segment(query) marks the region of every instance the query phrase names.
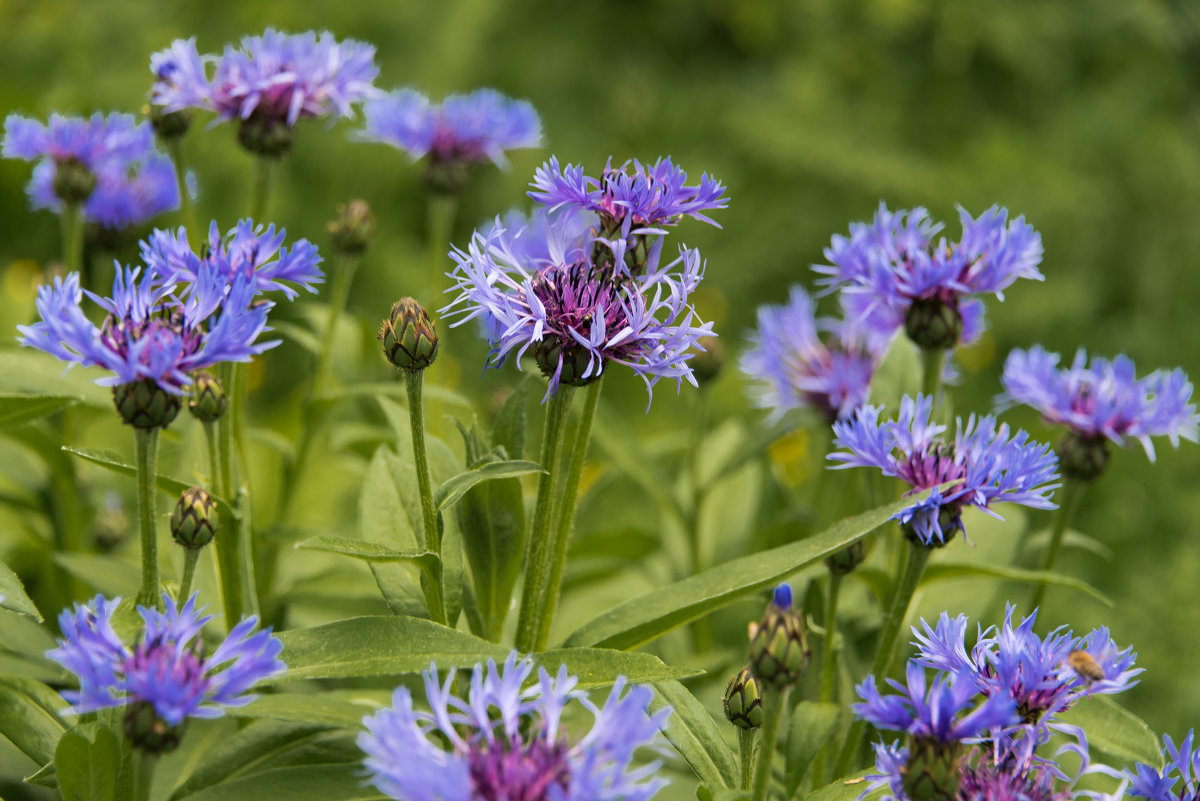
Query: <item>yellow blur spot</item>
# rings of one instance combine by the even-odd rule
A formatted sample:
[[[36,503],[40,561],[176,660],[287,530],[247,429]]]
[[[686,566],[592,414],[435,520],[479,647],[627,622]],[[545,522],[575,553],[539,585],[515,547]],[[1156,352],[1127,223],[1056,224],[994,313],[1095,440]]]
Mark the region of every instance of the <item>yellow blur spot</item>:
[[[262,359],[254,359],[248,365],[246,372],[246,385],[247,393],[252,392],[262,385],[265,375],[265,368]]]
[[[996,351],[996,344],[994,338],[989,331],[985,331],[975,343],[957,348],[955,354],[963,369],[969,372],[978,372],[991,364],[995,357]]]
[[[774,475],[783,486],[798,487],[810,478],[813,472],[810,455],[810,436],[806,430],[799,429],[783,436],[768,445],[767,453]]]
[[[32,259],[19,259],[10,263],[5,271],[3,281],[5,294],[16,301],[23,302],[31,301],[35,296],[41,273],[40,265]]]

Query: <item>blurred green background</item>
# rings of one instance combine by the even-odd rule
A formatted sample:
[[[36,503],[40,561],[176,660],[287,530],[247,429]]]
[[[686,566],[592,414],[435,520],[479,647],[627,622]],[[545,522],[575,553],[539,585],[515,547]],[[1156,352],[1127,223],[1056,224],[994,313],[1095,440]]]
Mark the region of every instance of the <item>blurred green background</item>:
[[[980,0],[666,0],[502,3],[495,0],[342,3],[0,0],[0,109],[31,114],[141,108],[149,87],[148,56],[178,37],[195,36],[202,53],[272,25],[287,31],[323,29],[376,44],[383,88],[411,85],[436,97],[485,85],[531,100],[542,116],[546,149],[515,152],[509,171],[479,170],[461,210],[454,240],[462,243],[476,223],[519,204],[533,169],[549,154],[599,170],[606,159],[672,157],[695,177],[707,170],[727,183],[731,207],[715,215],[724,230],[687,222],[679,236],[707,254],[708,276],[697,306],[716,323],[733,366],[759,303],[783,301],[792,282],[809,284],[830,236],[872,215],[881,199],[894,209],[924,205],[957,236],[956,203],[976,214],[994,203],[1025,216],[1044,237],[1046,283],[1022,282],[989,307],[990,332],[960,357],[964,378],[953,394],[958,410],[990,411],[1006,351],[1040,343],[1069,357],[1078,346],[1108,356],[1127,352],[1143,370],[1176,365],[1200,376],[1200,105],[1200,3],[1133,0],[1081,3]],[[1200,611],[1195,602],[1200,575],[1200,449],[1187,442],[1177,453],[1164,442],[1153,465],[1137,447],[1114,454],[1111,468],[1085,501],[1077,527],[1113,548],[1111,558],[1069,550],[1060,565],[1115,599],[1115,607],[1051,590],[1040,627],[1109,625],[1118,643],[1134,645],[1146,670],[1141,685],[1121,700],[1158,730],[1180,737],[1199,717]],[[366,322],[351,369],[387,374],[368,346],[370,321],[383,318],[392,299],[415,291],[426,263],[420,169],[386,146],[354,142],[348,121],[331,125],[302,123],[278,190],[274,218],[290,231],[325,246],[324,225],[338,203],[356,195],[371,202],[379,222],[378,239],[359,272],[349,307]],[[56,218],[28,210],[23,189],[30,165],[0,160],[0,269],[3,273],[2,331],[30,319],[33,281],[59,252]],[[186,144],[200,183],[199,214],[229,228],[248,203],[250,159],[236,147],[232,126],[200,123]],[[606,393],[640,435],[652,436],[688,407],[663,383],[647,416],[640,381],[614,373]],[[442,378],[478,398],[512,379],[479,374],[484,348],[460,334]],[[305,362],[291,342],[265,360],[259,416],[294,387]],[[745,403],[745,381],[730,368],[717,385],[714,419],[761,420]],[[352,491],[343,504],[310,497],[314,524],[354,509]],[[1050,437],[1033,414],[1014,409],[1004,419]],[[262,419],[287,434],[295,421]],[[986,536],[1016,536],[1004,527],[987,527]]]

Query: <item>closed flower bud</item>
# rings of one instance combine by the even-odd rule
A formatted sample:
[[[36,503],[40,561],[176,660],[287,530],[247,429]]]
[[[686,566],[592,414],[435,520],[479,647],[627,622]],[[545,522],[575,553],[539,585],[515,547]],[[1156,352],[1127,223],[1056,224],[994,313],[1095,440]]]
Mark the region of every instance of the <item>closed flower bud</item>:
[[[936,738],[909,737],[909,756],[902,778],[902,784],[910,801],[955,801],[959,787],[963,753],[962,741],[939,742]]]
[[[224,414],[228,403],[222,384],[213,374],[207,371],[201,371],[194,376],[191,391],[191,396],[188,403],[188,410],[194,417],[204,423],[214,422]]]
[[[430,161],[424,173],[423,179],[427,190],[433,194],[449,197],[459,197],[463,192],[469,179],[469,164],[459,159],[435,159]]]
[[[113,388],[113,397],[116,408],[124,421],[136,428],[147,429],[167,426],[176,418],[181,406],[181,397],[163,389],[151,378],[118,385]]]
[[[533,350],[536,363],[545,377],[552,378],[559,369],[560,359],[562,364],[559,379],[560,384],[579,387],[589,384],[600,377],[599,367],[593,363],[593,359],[586,347],[570,346],[564,349],[557,338],[546,337],[535,345]],[[588,371],[591,364],[591,371],[585,378],[584,373]]]
[[[65,203],[73,205],[81,204],[89,198],[95,189],[97,179],[94,173],[78,160],[73,157],[56,163],[53,185],[53,189],[56,196]]]
[[[758,684],[748,667],[744,667],[740,672],[730,679],[724,695],[724,711],[728,720],[740,728],[748,730],[760,728],[763,721],[763,706]]]
[[[144,701],[137,701],[128,706],[124,719],[124,729],[125,737],[133,747],[147,754],[163,754],[174,750],[180,744],[187,721],[173,727],[160,717],[152,703]]]
[[[803,669],[807,666],[811,652],[807,643],[807,636],[801,613],[792,606],[792,595],[790,586],[785,583],[778,587],[760,622],[749,624],[750,647],[748,652],[751,673],[762,685],[776,689],[782,689],[795,683]]]
[[[963,320],[956,304],[936,298],[921,298],[913,301],[905,315],[905,331],[910,340],[923,349],[948,349],[958,344],[963,330]]]
[[[377,337],[383,344],[383,350],[387,359],[398,368],[408,370],[423,370],[436,360],[439,341],[436,329],[424,308],[413,298],[406,296],[393,305],[388,319],[384,321]]]
[[[185,548],[198,549],[211,542],[219,527],[216,502],[207,491],[198,486],[193,486],[183,492],[172,513],[170,520],[170,530],[175,541]]]
[[[825,559],[825,564],[831,573],[844,576],[852,572],[864,561],[866,554],[865,540],[861,539],[854,543],[836,552]]]
[[[345,204],[339,204],[336,219],[328,223],[327,227],[335,250],[345,254],[360,254],[365,251],[375,233],[375,221],[367,201],[355,199]]]
[[[942,534],[942,538],[933,537],[928,543],[924,541],[910,522],[904,522],[900,524],[900,529],[905,538],[913,545],[918,545],[933,549],[944,547],[951,542],[959,531],[963,530],[962,517],[962,509],[954,504],[939,507],[937,517],[937,524]]]
[[[143,108],[143,113],[151,123],[159,139],[168,141],[180,138],[185,135],[189,128],[192,120],[192,112],[189,108],[170,112],[165,112],[162,106],[149,104]]]
[[[1088,482],[1095,480],[1105,471],[1109,460],[1108,440],[1103,436],[1085,437],[1070,431],[1061,440],[1057,449],[1060,471],[1063,477]]]
[[[262,157],[281,159],[290,153],[293,139],[293,131],[281,120],[267,114],[252,114],[249,118],[243,119],[238,129],[238,141],[248,151]]]

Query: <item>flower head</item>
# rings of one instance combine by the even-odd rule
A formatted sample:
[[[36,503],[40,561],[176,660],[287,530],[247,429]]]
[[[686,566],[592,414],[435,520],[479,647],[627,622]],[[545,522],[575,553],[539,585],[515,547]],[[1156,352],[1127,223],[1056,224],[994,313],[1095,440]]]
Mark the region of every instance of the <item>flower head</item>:
[[[287,667],[279,658],[283,643],[267,629],[255,631],[258,621],[253,617],[241,621],[211,655],[205,656],[198,635],[211,616],[200,617],[195,594],[181,607],[165,595],[166,612],[138,606],[145,630],[132,645],[125,643],[114,631],[113,620],[120,598],[108,601],[102,596],[63,612],[58,620],[63,634],[58,647],[46,654],[79,678],[80,690],[63,692],[77,714],[110,707],[143,704],[152,705],[155,715],[170,727],[180,726],[188,717],[216,717],[222,715],[222,706],[243,706],[255,698],[248,691],[259,682],[280,674]]]
[[[388,144],[405,151],[414,161],[428,155],[435,162],[455,162],[469,164],[490,161],[501,167],[507,166],[506,150],[540,146],[542,139],[540,120],[536,111],[528,101],[512,99],[493,89],[481,88],[467,94],[452,94],[436,105],[419,92],[406,88],[372,99],[364,105],[365,127],[361,134],[363,138]]]
[[[935,628],[922,620],[922,630],[913,629],[919,651],[916,659],[924,665],[938,669],[965,673],[973,677],[980,692],[989,697],[1008,696],[1014,701],[1024,722],[1038,725],[1044,732],[1049,718],[1067,709],[1084,696],[1122,692],[1137,683],[1133,678],[1142,671],[1133,667],[1136,656],[1130,648],[1120,649],[1113,643],[1107,629],[1102,627],[1080,638],[1065,627],[1060,627],[1041,637],[1033,631],[1037,611],[1013,625],[1014,606],[1008,605],[1004,626],[981,632],[969,655],[965,643],[967,620],[963,614],[953,618],[943,612]]]
[[[517,229],[505,228],[499,221],[486,233],[476,232],[466,251],[455,248],[450,254],[457,266],[452,274],[459,296],[441,311],[460,317],[455,326],[477,317],[484,319],[492,345],[491,364],[498,367],[513,350],[520,356],[531,349],[543,373],[550,379],[547,398],[563,383],[579,386],[597,379],[611,362],[626,365],[645,380],[649,390],[663,376],[696,384],[688,361],[701,338],[713,335],[711,323],[700,323],[687,300],[703,276],[704,265],[697,251],[680,246],[678,257],[671,261],[660,260],[657,249],[645,276],[620,278],[595,267],[589,258],[594,246],[587,235],[580,235],[576,215],[540,213],[527,225]]]
[[[276,230],[273,224],[264,229],[247,218],[222,237],[215,221],[210,225],[208,241],[202,244],[199,256],[190,246],[186,230],[180,227],[177,231],[156,230],[141,245],[142,257],[146,264],[172,281],[195,283],[201,274],[211,273],[231,285],[240,277],[248,281],[255,293],[279,290],[290,300],[298,295],[293,283],[312,293],[325,278],[318,266],[322,260],[315,246],[303,239],[294,242],[291,248],[283,247],[286,236],[286,229]]]
[[[1200,749],[1194,749],[1194,730],[1190,730],[1177,747],[1169,735],[1164,735],[1163,764],[1162,769],[1146,764],[1138,764],[1131,777],[1130,794],[1155,801],[1194,801],[1200,797]]]
[[[153,151],[153,130],[147,123],[139,123],[132,115],[120,113],[102,114],[98,112],[88,118],[70,117],[53,113],[46,124],[13,113],[6,117],[3,156],[31,161],[47,159],[59,164],[75,161],[93,172],[113,163],[124,164],[140,160]]]
[[[111,230],[122,230],[141,224],[160,214],[177,209],[180,203],[179,187],[171,160],[155,153],[143,161],[127,164],[112,164],[101,167],[96,176],[95,188],[82,205],[84,219]],[[44,161],[35,167],[28,189],[32,207],[60,211],[63,203],[55,191],[56,165],[52,162]]]
[[[849,318],[842,322],[816,319],[812,301],[801,286],[793,286],[788,304],[760,306],[757,313],[758,327],[751,334],[752,347],[744,353],[741,364],[743,372],[758,382],[754,399],[755,405],[771,410],[771,419],[778,419],[791,409],[803,406],[813,406],[830,419],[844,419],[867,401],[871,378],[881,358],[887,340]],[[824,342],[819,335],[821,328],[833,333]]]
[[[185,298],[175,294],[177,283],[154,270],[127,267],[118,270],[111,299],[85,293],[108,314],[100,327],[91,322],[80,307],[83,297],[77,272],[40,287],[36,304],[41,321],[28,326],[18,326],[21,344],[42,350],[64,361],[105,368],[114,374],[97,380],[99,384],[115,386],[151,381],[169,393],[180,395],[192,379],[190,374],[224,361],[246,361],[279,342],[256,342],[264,330],[271,304],[254,304],[255,284],[242,277],[229,284],[211,266],[198,273]]]
[[[814,270],[826,276],[820,283],[866,297],[864,303],[877,314],[889,318],[894,327],[904,326],[909,336],[922,347],[946,348],[967,340],[981,322],[982,306],[972,295],[994,293],[1002,299],[1004,290],[1018,278],[1043,279],[1037,268],[1042,256],[1041,236],[1020,217],[1009,222],[1007,211],[994,206],[975,219],[960,207],[962,234],[957,244],[934,238],[943,226],[932,221],[924,208],[890,212],[882,202],[873,222],[852,224],[849,237],[835,236],[824,254],[830,265],[814,265]]]
[[[492,662],[475,666],[465,700],[451,694],[453,675],[441,682],[434,666],[423,674],[430,712],[415,711],[411,693],[403,686],[394,692],[393,705],[363,720],[367,730],[358,737],[374,785],[397,801],[544,801],[646,801],[666,783],[656,775],[657,762],[638,768],[630,767],[637,748],[652,746],[669,713],[668,709],[649,715],[650,689],[643,686],[628,687],[619,677],[603,707],[592,704],[563,666],[554,678],[540,668],[537,682],[522,690],[533,672],[533,663],[511,655],[500,669]],[[571,701],[578,701],[591,712],[595,721],[587,735],[572,741],[561,722],[564,710]]]
[[[1070,367],[1058,368],[1060,356],[1036,346],[1028,350],[1013,350],[1006,360],[1003,379],[1006,400],[1032,406],[1049,421],[1067,426],[1074,435],[1085,440],[1107,440],[1124,447],[1126,437],[1139,441],[1152,461],[1155,455],[1151,436],[1166,436],[1176,448],[1181,438],[1196,442],[1200,439],[1196,406],[1191,400],[1192,386],[1182,370],[1156,371],[1138,380],[1132,359],[1122,355],[1110,361],[1101,357],[1093,357],[1089,365],[1085,351],[1078,351]]]
[[[916,399],[903,397],[898,421],[879,422],[882,407],[862,406],[851,419],[834,423],[835,445],[843,449],[829,455],[829,459],[839,463],[835,467],[867,466],[880,468],[884,474],[901,478],[912,487],[911,494],[934,488],[931,496],[897,513],[894,518],[911,527],[914,534],[926,545],[946,543],[962,527],[961,508],[971,505],[998,517],[989,507],[992,502],[1006,501],[1040,509],[1056,508],[1049,498],[1057,477],[1057,459],[1049,446],[1030,441],[1023,430],[1010,437],[1007,424],[998,424],[993,416],[970,417],[965,425],[959,418],[953,443],[942,438],[947,427],[931,422],[932,399],[919,394]],[[945,482],[955,482],[952,487],[936,489]]]

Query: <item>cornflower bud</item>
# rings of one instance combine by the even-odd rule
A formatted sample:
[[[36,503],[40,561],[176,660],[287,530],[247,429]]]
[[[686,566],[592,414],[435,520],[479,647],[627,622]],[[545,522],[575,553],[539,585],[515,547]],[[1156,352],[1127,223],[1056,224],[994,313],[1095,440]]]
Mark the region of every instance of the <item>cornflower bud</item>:
[[[1108,439],[1101,435],[1093,436],[1081,435],[1075,432],[1068,432],[1061,440],[1056,450],[1062,475],[1066,478],[1087,482],[1093,481],[1101,475],[1107,467],[1110,457],[1108,446]]]
[[[210,371],[201,371],[194,376],[191,391],[191,396],[188,402],[188,410],[195,418],[204,423],[210,423],[215,421],[223,415],[228,404],[227,396],[220,381]]]
[[[199,549],[211,542],[219,527],[216,502],[207,491],[198,486],[192,486],[183,492],[173,511],[170,520],[170,530],[175,541],[180,545],[189,549]]]
[[[91,170],[78,159],[70,158],[56,163],[53,184],[54,194],[65,203],[74,205],[81,204],[89,198],[96,187],[97,177]]]
[[[423,370],[436,360],[439,341],[436,329],[424,308],[414,298],[406,297],[394,303],[388,318],[383,323],[377,337],[383,344],[384,355],[395,367],[406,370]]]
[[[181,397],[163,389],[154,379],[148,378],[118,385],[113,388],[114,405],[125,422],[138,429],[165,428],[176,418],[181,406]]]
[[[251,153],[266,158],[282,159],[290,153],[293,140],[293,130],[284,121],[267,114],[253,114],[239,124],[237,137],[240,144]]]
[[[843,576],[853,572],[864,560],[866,556],[866,547],[864,539],[860,539],[854,543],[836,552],[825,559],[825,564],[831,573]]]
[[[357,255],[365,251],[375,233],[375,221],[368,204],[365,200],[354,199],[337,207],[337,218],[326,225],[334,248],[339,253]]]
[[[186,719],[178,725],[171,725],[159,716],[152,702],[138,701],[129,705],[123,720],[124,734],[130,745],[146,754],[163,754],[175,750],[180,743],[186,728]]]
[[[958,740],[943,742],[934,737],[913,737],[908,738],[909,754],[902,780],[902,784],[910,801],[956,801],[960,780],[964,745]]]
[[[143,114],[150,122],[153,127],[158,138],[166,142],[180,138],[186,134],[189,129],[192,119],[192,112],[189,108],[167,113],[161,105],[148,104],[143,107]]]
[[[913,300],[904,317],[904,325],[906,334],[915,344],[924,349],[942,350],[954,347],[962,337],[963,329],[963,318],[955,303],[948,302],[936,298],[920,298]]]
[[[726,717],[734,725],[746,730],[761,728],[763,720],[763,712],[762,699],[757,682],[748,667],[744,667],[741,671],[730,679],[725,692],[723,704]]]
[[[760,622],[749,624],[749,666],[752,674],[762,685],[776,689],[782,689],[796,683],[801,671],[807,666],[811,652],[807,643],[807,635],[801,613],[792,606],[792,591],[788,584],[784,583],[779,585]]]

